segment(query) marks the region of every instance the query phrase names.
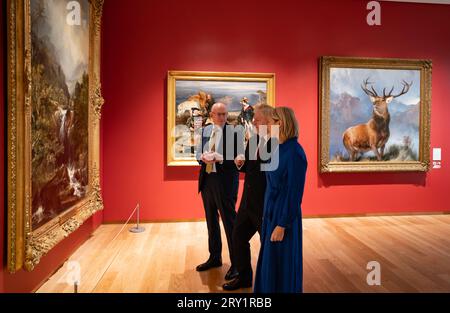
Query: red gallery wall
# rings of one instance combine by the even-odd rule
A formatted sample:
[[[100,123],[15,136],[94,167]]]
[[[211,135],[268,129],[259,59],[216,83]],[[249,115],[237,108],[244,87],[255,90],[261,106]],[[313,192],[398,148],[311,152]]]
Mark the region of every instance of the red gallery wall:
[[[143,219],[151,220],[195,219],[203,217],[202,201],[197,193],[197,168],[169,168],[165,166],[166,72],[171,69],[184,70],[270,72],[276,73],[276,104],[293,106],[299,120],[301,129],[301,141],[309,157],[308,184],[305,191],[303,208],[305,215],[322,215],[401,212],[450,211],[450,204],[443,200],[450,174],[445,162],[446,151],[450,148],[450,143],[446,136],[450,130],[450,109],[446,101],[450,96],[448,85],[450,78],[450,6],[382,2],[382,27],[368,27],[365,20],[367,1],[355,0],[327,1],[281,1],[134,0],[126,2],[119,0],[107,0],[104,7],[102,67],[103,94],[106,101],[102,116],[102,182],[105,210],[86,222],[83,226],[44,257],[36,270],[30,273],[22,271],[14,275],[8,274],[6,268],[6,206],[0,213],[0,242],[2,267],[0,271],[0,292],[33,291],[85,240],[102,221],[110,222],[125,220],[138,201],[141,205]],[[434,63],[431,146],[443,148],[443,168],[428,173],[358,174],[319,175],[317,171],[318,85],[317,59],[323,55],[417,58],[432,58]],[[0,59],[0,121],[5,122],[6,102],[6,81],[4,5],[1,9],[2,25]],[[0,199],[3,204],[7,195],[3,178],[0,182]],[[5,154],[0,155],[0,176],[5,177]],[[0,127],[0,137],[4,138],[5,127]],[[5,151],[5,141],[1,140],[1,145]]]
[[[106,101],[102,117],[103,151],[103,191],[106,208],[104,215],[105,222],[125,221],[137,202],[141,205],[144,220],[172,220],[199,218],[204,216],[201,199],[197,192],[197,168],[165,167],[166,74],[168,70],[201,70],[206,71],[269,72],[276,73],[276,104],[292,106],[300,122],[300,139],[310,161],[303,206],[304,215],[328,215],[407,212],[450,211],[450,205],[445,196],[450,173],[445,157],[450,145],[447,135],[450,131],[450,107],[447,100],[450,96],[450,6],[382,2],[382,26],[370,27],[366,24],[366,1],[356,0],[326,1],[212,1],[208,0],[182,1],[160,1],[134,0],[128,4],[118,0],[108,0],[104,12],[103,94]],[[319,175],[317,170],[318,144],[318,58],[324,55],[405,58],[429,58],[433,60],[433,89],[431,146],[443,148],[443,168],[426,173],[350,174]]]

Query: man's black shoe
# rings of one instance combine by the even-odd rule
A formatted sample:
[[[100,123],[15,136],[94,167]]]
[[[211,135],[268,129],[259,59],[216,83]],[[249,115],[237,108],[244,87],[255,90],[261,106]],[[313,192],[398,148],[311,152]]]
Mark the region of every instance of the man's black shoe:
[[[225,280],[231,280],[237,277],[239,273],[238,272],[235,268],[236,267],[231,266],[229,270],[228,271],[225,276]]]
[[[209,260],[204,263],[197,266],[196,269],[199,272],[208,270],[212,268],[220,267],[222,266],[222,262],[219,260],[220,261],[215,261]]]
[[[236,278],[229,282],[224,284],[223,287],[223,289],[227,291],[231,291],[236,290],[242,288],[248,288],[252,287],[252,282],[246,281],[241,280],[239,277],[236,277]]]

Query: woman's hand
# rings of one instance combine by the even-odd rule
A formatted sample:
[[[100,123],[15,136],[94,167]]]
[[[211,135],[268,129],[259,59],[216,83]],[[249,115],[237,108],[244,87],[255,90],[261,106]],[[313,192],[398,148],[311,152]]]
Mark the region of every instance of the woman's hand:
[[[281,242],[283,240],[284,236],[285,228],[280,226],[276,226],[272,233],[271,237],[271,241],[274,242]]]

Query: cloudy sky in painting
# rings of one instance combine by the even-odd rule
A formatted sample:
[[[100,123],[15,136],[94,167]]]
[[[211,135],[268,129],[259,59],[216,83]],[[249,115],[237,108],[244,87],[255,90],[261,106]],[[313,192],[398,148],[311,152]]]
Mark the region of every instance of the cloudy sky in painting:
[[[184,101],[186,101],[189,96],[198,94],[199,91],[203,91],[212,95],[215,101],[223,102],[229,105],[229,112],[234,111],[241,110],[242,105],[239,103],[243,97],[248,97],[251,106],[259,101],[259,96],[258,91],[267,92],[267,82],[261,82],[217,81],[205,81],[183,80],[176,80],[176,103],[177,105]]]
[[[35,29],[36,33],[39,38],[47,38],[54,47],[58,63],[60,64],[65,75],[69,89],[72,93],[76,81],[80,80],[83,71],[88,71],[87,67],[89,60],[89,5],[88,0],[79,0],[81,11],[81,25],[69,25],[66,21],[68,15],[72,10],[72,8],[67,9],[67,6],[70,1],[66,0],[31,0],[32,9],[36,10],[39,2],[43,2],[45,6],[45,10],[46,24],[32,25]]]
[[[212,81],[188,81],[178,80],[176,83],[178,88],[193,89],[201,89],[206,91],[227,92],[235,91],[252,93],[258,90],[266,91],[266,82],[234,82]]]
[[[336,68],[332,68],[330,74],[330,81],[332,88],[332,92],[338,94],[347,93],[355,97],[359,97],[363,100],[366,99],[369,101],[368,97],[361,88],[362,82],[369,77],[369,82],[372,82],[375,89],[380,96],[383,92],[383,88],[386,88],[386,92],[389,92],[393,85],[394,87],[393,95],[398,93],[403,89],[402,81],[404,80],[409,83],[412,81],[413,83],[408,93],[396,99],[407,105],[416,105],[420,100],[420,71],[416,70],[402,70],[370,69]]]

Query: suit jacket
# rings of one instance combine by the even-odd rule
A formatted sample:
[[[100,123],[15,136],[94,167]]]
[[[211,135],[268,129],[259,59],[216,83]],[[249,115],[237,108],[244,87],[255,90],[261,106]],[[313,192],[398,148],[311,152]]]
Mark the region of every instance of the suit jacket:
[[[261,170],[261,164],[270,161],[270,160],[263,161],[258,152],[257,158],[250,159],[250,154],[254,154],[256,151],[250,151],[251,144],[247,144],[245,155],[246,160],[239,171],[245,172],[244,188],[239,209],[245,211],[250,215],[257,220],[261,220],[263,213],[265,189],[266,189],[266,173]],[[265,149],[270,153],[270,139],[266,142],[257,136],[250,140],[257,140],[257,144]]]
[[[197,147],[197,160],[201,166],[199,174],[198,187],[198,192],[202,192],[206,179],[207,175],[217,175],[222,180],[225,196],[233,195],[233,197],[237,194],[239,181],[239,173],[234,163],[234,159],[237,155],[239,142],[237,134],[233,131],[229,124],[225,124],[220,141],[215,150],[223,155],[224,159],[222,163],[216,162],[216,173],[212,174],[206,173],[206,164],[201,159],[201,154],[205,151],[209,151],[209,142],[213,125],[206,125],[202,130],[202,139],[199,147]],[[227,151],[227,134],[234,136],[234,140],[233,151]]]

